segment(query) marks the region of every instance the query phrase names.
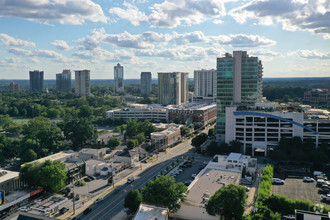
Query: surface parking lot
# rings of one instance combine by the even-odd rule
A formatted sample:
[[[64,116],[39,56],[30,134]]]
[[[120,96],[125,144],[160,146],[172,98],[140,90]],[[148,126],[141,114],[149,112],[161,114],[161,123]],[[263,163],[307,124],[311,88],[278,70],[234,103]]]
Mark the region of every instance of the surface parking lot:
[[[319,187],[316,187],[316,182],[313,182],[309,183],[303,182],[303,177],[292,176],[288,176],[285,180],[285,184],[283,185],[273,185],[272,188],[272,193],[275,194],[281,194],[286,196],[289,198],[293,199],[304,200],[308,199],[314,203],[319,204],[321,204],[321,194],[318,194]],[[330,204],[322,203],[322,204],[328,206],[326,207],[330,207]]]

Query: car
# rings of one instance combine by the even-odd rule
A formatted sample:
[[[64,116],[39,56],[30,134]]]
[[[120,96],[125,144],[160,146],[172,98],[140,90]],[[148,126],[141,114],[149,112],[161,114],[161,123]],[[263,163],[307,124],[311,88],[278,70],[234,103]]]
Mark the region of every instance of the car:
[[[187,186],[189,186],[192,182],[192,180],[188,180],[183,183]]]
[[[76,201],[80,200],[80,196],[77,194],[75,197],[75,201]]]
[[[321,196],[321,201],[324,202],[330,202],[330,194],[326,194],[328,195]]]
[[[92,209],[88,207],[88,208],[84,210],[83,214],[86,215],[92,211]]]
[[[102,197],[97,199],[96,199],[94,203],[97,204],[95,203],[99,203],[103,201],[105,199]]]
[[[285,181],[277,178],[273,178],[272,184],[277,185],[284,185]]]
[[[314,182],[314,179],[310,177],[304,177],[303,180],[303,182]]]
[[[90,178],[92,180],[96,180],[96,177],[92,176],[88,176],[88,178]]]
[[[194,180],[196,178],[197,174],[192,174],[191,178],[192,177]]]
[[[317,179],[317,183],[316,186],[319,187],[321,187],[324,183],[325,185],[325,181],[323,179],[319,179],[318,181]]]
[[[72,194],[71,192],[67,197],[70,199],[72,199],[74,196],[73,192]]]
[[[26,212],[27,212],[31,209],[26,206],[22,206],[24,207],[20,207],[19,210],[19,211]]]
[[[63,214],[69,211],[70,210],[66,207],[64,207],[60,209],[59,213],[62,214]]]
[[[245,191],[248,192],[250,191],[250,188],[246,186],[243,187],[247,190]]]
[[[130,184],[134,182],[134,177],[131,177],[127,179],[127,184]]]
[[[330,193],[330,189],[326,188],[320,188],[318,191],[319,194],[329,194]]]
[[[84,179],[85,182],[90,182],[91,180],[91,179],[87,177],[85,178]]]

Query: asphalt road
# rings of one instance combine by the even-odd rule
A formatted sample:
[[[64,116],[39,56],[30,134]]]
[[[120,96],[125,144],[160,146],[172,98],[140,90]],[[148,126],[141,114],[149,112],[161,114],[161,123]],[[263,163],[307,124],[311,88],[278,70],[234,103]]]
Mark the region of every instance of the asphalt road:
[[[158,175],[161,170],[165,170],[165,168],[170,166],[172,162],[179,158],[191,156],[193,150],[190,144],[190,140],[185,143],[183,143],[170,150],[168,153],[159,155],[159,160],[162,162],[147,169],[135,177],[135,181],[131,184],[125,184],[116,188],[116,189],[106,196],[105,196],[103,201],[97,204],[90,206],[93,211],[86,215],[83,215],[79,218],[88,220],[105,220],[112,219],[121,212],[122,209],[124,209],[124,200],[126,195],[130,190],[134,189],[138,189],[144,186],[148,182],[154,178],[154,176]]]

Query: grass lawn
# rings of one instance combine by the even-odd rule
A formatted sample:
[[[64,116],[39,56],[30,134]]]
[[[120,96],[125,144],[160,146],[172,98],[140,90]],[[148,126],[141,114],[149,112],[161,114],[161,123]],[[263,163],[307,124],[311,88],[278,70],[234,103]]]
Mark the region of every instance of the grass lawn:
[[[30,120],[32,119],[13,119],[13,122],[17,124],[25,124]]]

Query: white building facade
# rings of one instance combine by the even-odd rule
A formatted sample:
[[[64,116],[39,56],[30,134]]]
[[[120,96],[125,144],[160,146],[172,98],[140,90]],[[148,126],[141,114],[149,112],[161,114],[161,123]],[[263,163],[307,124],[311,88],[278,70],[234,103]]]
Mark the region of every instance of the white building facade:
[[[75,72],[75,94],[78,96],[89,96],[90,94],[90,70],[78,70],[76,71]]]
[[[120,92],[124,92],[124,70],[123,65],[122,67],[119,63],[115,66],[114,67],[114,75],[115,91],[116,93]]]
[[[217,70],[213,69],[209,70],[205,70],[203,69],[201,70],[194,70],[194,101],[203,100],[210,100],[214,103],[216,99],[217,79]]]

